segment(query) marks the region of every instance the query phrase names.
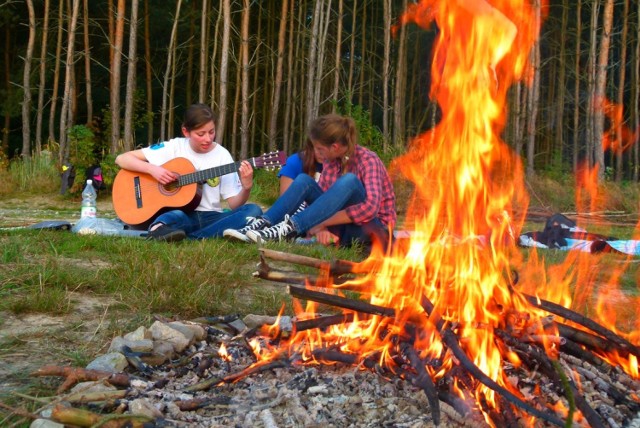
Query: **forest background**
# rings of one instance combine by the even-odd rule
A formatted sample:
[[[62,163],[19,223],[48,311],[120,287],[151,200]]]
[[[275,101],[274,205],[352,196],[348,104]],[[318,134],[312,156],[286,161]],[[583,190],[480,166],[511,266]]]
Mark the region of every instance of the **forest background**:
[[[405,150],[412,137],[437,124],[439,111],[430,94],[431,46],[438,28],[422,29],[413,24],[400,25],[402,13],[413,3],[406,0],[303,0],[299,1],[203,0],[148,1],[144,0],[0,0],[0,31],[4,39],[0,61],[0,106],[2,117],[1,154],[4,165],[48,153],[59,167],[69,162],[81,169],[100,162],[109,176],[115,154],[180,135],[180,123],[185,107],[194,102],[206,102],[220,113],[217,140],[241,158],[277,148],[292,153],[302,145],[308,119],[333,110],[355,116],[364,143],[388,159]],[[627,0],[552,0],[547,4],[534,0],[541,20],[540,39],[530,54],[531,67],[524,80],[510,89],[508,101],[509,114],[501,137],[524,159],[527,175],[560,176],[595,167],[600,180],[638,182],[638,150],[640,67],[640,16],[638,2]]]

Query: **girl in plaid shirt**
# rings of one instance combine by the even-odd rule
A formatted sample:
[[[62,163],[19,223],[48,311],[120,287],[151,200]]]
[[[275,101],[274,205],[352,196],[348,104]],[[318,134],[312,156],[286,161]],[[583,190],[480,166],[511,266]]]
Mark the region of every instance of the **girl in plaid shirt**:
[[[247,219],[246,227],[225,235],[256,242],[288,239],[300,236],[314,237],[323,245],[338,244],[345,247],[357,243],[369,248],[374,240],[379,240],[382,245],[387,245],[396,221],[395,196],[390,178],[380,158],[372,151],[357,144],[357,133],[353,118],[332,114],[318,117],[311,123],[308,133],[317,159],[323,159],[323,170],[318,182],[308,175],[302,173],[296,177],[288,188],[273,205],[260,217]],[[303,201],[309,206],[303,211],[294,213]]]

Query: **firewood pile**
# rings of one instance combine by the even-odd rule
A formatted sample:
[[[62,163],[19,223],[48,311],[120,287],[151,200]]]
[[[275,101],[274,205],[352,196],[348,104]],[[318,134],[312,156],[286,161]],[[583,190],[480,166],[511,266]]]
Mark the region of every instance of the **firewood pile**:
[[[502,348],[518,355],[523,364],[517,366],[504,358],[503,369],[508,375],[508,385],[498,383],[482,372],[463,350],[455,325],[432,317],[444,346],[442,353],[452,353],[454,365],[444,368],[444,358],[425,358],[415,344],[421,333],[409,322],[402,331],[392,329],[395,309],[376,305],[331,290],[332,284],[348,284],[360,274],[357,264],[344,261],[331,262],[263,249],[257,277],[285,284],[293,298],[317,302],[324,311],[307,319],[224,316],[203,318],[187,325],[200,327],[205,334],[192,336],[180,352],[158,359],[158,352],[136,352],[121,343],[116,346],[128,361],[128,367],[120,372],[45,366],[33,375],[66,377],[57,399],[45,406],[39,417],[70,425],[119,427],[124,426],[262,426],[266,427],[309,426],[363,427],[376,426],[412,427],[433,426],[565,426],[567,418],[573,419],[573,426],[598,427],[640,427],[640,382],[604,357],[613,352],[624,358],[640,358],[639,347],[583,316],[551,302],[530,298],[530,304],[549,313],[541,322],[549,334],[543,337],[524,329],[496,328],[495,337]],[[302,333],[324,331],[332,326],[365,323],[389,319],[376,333],[389,339],[394,345],[385,356],[378,352],[364,354],[350,353],[338,344],[323,343],[313,348],[292,342]],[[276,267],[283,264],[309,267],[313,274]],[[426,297],[421,303],[426,315],[432,315],[433,307]],[[551,341],[558,351],[552,359],[544,349]],[[357,297],[357,287],[345,287],[347,291]],[[162,319],[158,323],[171,324],[178,330],[186,329]],[[155,342],[162,342],[159,334],[151,335]],[[487,391],[495,394],[493,406]]]

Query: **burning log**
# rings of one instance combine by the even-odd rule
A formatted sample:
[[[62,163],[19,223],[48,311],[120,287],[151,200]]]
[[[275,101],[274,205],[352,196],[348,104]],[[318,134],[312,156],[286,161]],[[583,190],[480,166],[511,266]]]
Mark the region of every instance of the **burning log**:
[[[395,316],[395,310],[393,309],[374,305],[361,301],[347,298],[335,295],[326,294],[321,292],[299,287],[289,286],[288,289],[290,296],[306,300],[311,300],[320,303],[351,310],[358,312],[374,315],[378,315],[390,317]]]

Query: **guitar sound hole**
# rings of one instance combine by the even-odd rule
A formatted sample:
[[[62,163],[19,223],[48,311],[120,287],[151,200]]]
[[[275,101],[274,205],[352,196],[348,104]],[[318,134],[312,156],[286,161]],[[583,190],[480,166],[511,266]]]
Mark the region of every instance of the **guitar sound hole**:
[[[159,186],[161,194],[170,195],[177,193],[180,188],[178,181],[174,181],[170,183],[167,183],[169,184]]]

